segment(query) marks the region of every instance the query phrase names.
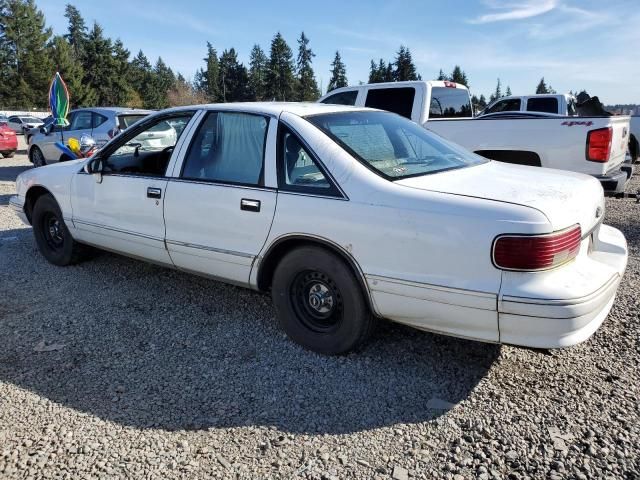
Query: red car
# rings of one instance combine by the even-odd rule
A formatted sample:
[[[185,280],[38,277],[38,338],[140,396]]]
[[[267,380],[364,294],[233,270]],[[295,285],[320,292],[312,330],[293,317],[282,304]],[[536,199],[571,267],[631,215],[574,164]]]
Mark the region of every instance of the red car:
[[[11,128],[9,128],[6,122],[0,122],[0,153],[6,158],[13,157],[16,151],[18,146],[16,134]]]

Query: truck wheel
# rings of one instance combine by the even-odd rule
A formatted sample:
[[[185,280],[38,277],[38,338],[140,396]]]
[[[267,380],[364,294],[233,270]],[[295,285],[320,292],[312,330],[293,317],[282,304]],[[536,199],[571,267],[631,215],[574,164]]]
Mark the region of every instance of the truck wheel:
[[[38,167],[45,166],[46,164],[46,160],[45,162],[44,156],[38,146],[33,146],[30,152],[30,161],[33,163],[34,167]]]
[[[53,197],[49,193],[38,198],[34,207],[32,217],[32,222],[35,239],[39,250],[44,257],[51,263],[60,266],[65,266],[76,263],[82,259],[86,251],[85,247],[74,240],[64,222],[61,210]]]
[[[272,285],[272,296],[278,315],[280,326],[293,341],[312,351],[323,354],[334,355],[345,353],[356,348],[365,342],[372,330],[375,319],[370,313],[360,285],[350,269],[341,259],[324,249],[316,247],[302,247],[292,251],[282,259],[275,270]]]

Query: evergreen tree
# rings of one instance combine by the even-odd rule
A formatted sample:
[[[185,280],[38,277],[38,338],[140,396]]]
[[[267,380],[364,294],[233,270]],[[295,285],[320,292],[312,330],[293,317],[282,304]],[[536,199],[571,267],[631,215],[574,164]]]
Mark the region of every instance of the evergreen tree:
[[[187,81],[181,74],[178,74],[173,85],[168,92],[167,97],[170,108],[171,107],[187,105],[194,105],[206,103],[208,98],[202,93],[197,91],[192,84]]]
[[[399,50],[396,55],[396,58],[394,62],[393,79],[395,81],[411,81],[419,79],[412,58],[410,51],[407,47],[401,45]]]
[[[129,60],[130,54],[129,50],[125,48],[123,42],[117,38],[113,45],[112,52],[112,59],[110,95],[108,100],[109,104],[116,106],[124,106],[129,104],[130,98],[133,94],[133,90],[128,79],[129,75]]]
[[[448,79],[443,70],[441,69],[440,68],[439,73],[437,79],[437,80],[441,81],[448,80]]]
[[[373,83],[379,83],[381,82],[379,72],[377,65],[372,58],[370,65],[370,69],[368,83],[372,84]]]
[[[469,87],[468,80],[465,72],[457,65],[456,64],[449,78],[450,81]]]
[[[484,95],[481,94],[478,102],[478,106],[483,109],[486,108],[486,107],[488,104]]]
[[[248,73],[249,89],[249,97],[255,101],[261,101],[266,98],[267,86],[266,82],[267,76],[268,59],[264,52],[259,45],[255,44],[252,49],[250,56],[250,68]]]
[[[210,102],[218,102],[222,100],[219,88],[220,84],[219,75],[219,62],[216,49],[212,46],[211,42],[207,42],[207,55],[204,60],[206,63],[206,70],[203,71],[204,89]]]
[[[320,94],[311,63],[312,59],[315,55],[309,47],[309,40],[302,31],[298,41],[299,47],[297,61],[297,66],[296,101],[313,101],[317,100]]]
[[[510,87],[511,86],[507,86],[506,93],[505,91],[505,96],[511,96],[512,94]]]
[[[71,4],[67,4],[65,8],[65,16],[68,20],[68,33],[64,35],[65,38],[71,46],[75,55],[75,58],[81,61],[83,56],[83,49],[87,39],[87,28],[84,19],[77,8]]]
[[[153,70],[151,85],[152,91],[148,92],[153,100],[149,103],[155,108],[161,109],[169,107],[168,94],[169,90],[175,85],[176,79],[174,73],[164,62],[161,57],[159,57]]]
[[[549,93],[549,90],[545,82],[544,77],[542,77],[536,88],[536,94],[545,94]]]
[[[501,82],[499,78],[497,80],[497,84],[495,92],[490,96],[489,104],[490,103],[494,101],[503,96],[501,90]]]
[[[331,77],[328,84],[327,93],[337,88],[344,87],[348,85],[346,75],[346,68],[341,58],[339,51],[337,50],[335,55],[334,60],[331,65]]]
[[[248,75],[245,66],[238,62],[237,58],[237,54],[234,48],[224,51],[219,60],[219,84],[218,91],[221,96],[221,102],[233,102],[248,100]]]
[[[267,97],[272,100],[281,101],[292,100],[294,96],[295,83],[293,57],[292,52],[290,48],[279,31],[272,41],[268,66],[267,85]]]
[[[94,105],[96,100],[95,92],[89,86],[84,83],[84,70],[81,64],[77,61],[72,47],[63,36],[55,36],[50,45],[50,57],[53,63],[55,70],[60,73],[68,88],[69,92],[71,108]]]
[[[54,72],[47,45],[52,33],[50,28],[46,28],[44,15],[36,6],[34,0],[0,0],[0,95],[4,107],[23,109],[37,107],[44,108],[48,103],[48,91],[49,83]]]

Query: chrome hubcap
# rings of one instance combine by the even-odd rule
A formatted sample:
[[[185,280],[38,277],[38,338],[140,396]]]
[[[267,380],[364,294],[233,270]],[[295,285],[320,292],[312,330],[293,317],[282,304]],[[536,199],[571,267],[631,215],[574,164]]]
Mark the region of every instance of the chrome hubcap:
[[[327,287],[321,283],[315,283],[310,287],[309,292],[308,299],[310,307],[319,313],[326,314],[332,310],[334,303],[333,297]]]

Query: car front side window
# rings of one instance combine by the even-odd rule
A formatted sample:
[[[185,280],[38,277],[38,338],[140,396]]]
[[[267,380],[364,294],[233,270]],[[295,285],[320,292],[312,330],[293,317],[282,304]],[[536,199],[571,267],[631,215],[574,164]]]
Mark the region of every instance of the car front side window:
[[[269,120],[263,116],[254,114],[233,112],[209,112],[200,126],[190,146],[185,159],[181,177],[188,179],[255,186],[262,185],[265,144]]]
[[[188,123],[195,112],[183,112],[168,118],[161,118],[145,124],[123,136],[112,151],[105,152],[103,173],[107,174],[111,173],[156,176],[164,176],[174,148],[177,143],[179,136],[174,128],[170,125],[169,120],[173,118]]]

